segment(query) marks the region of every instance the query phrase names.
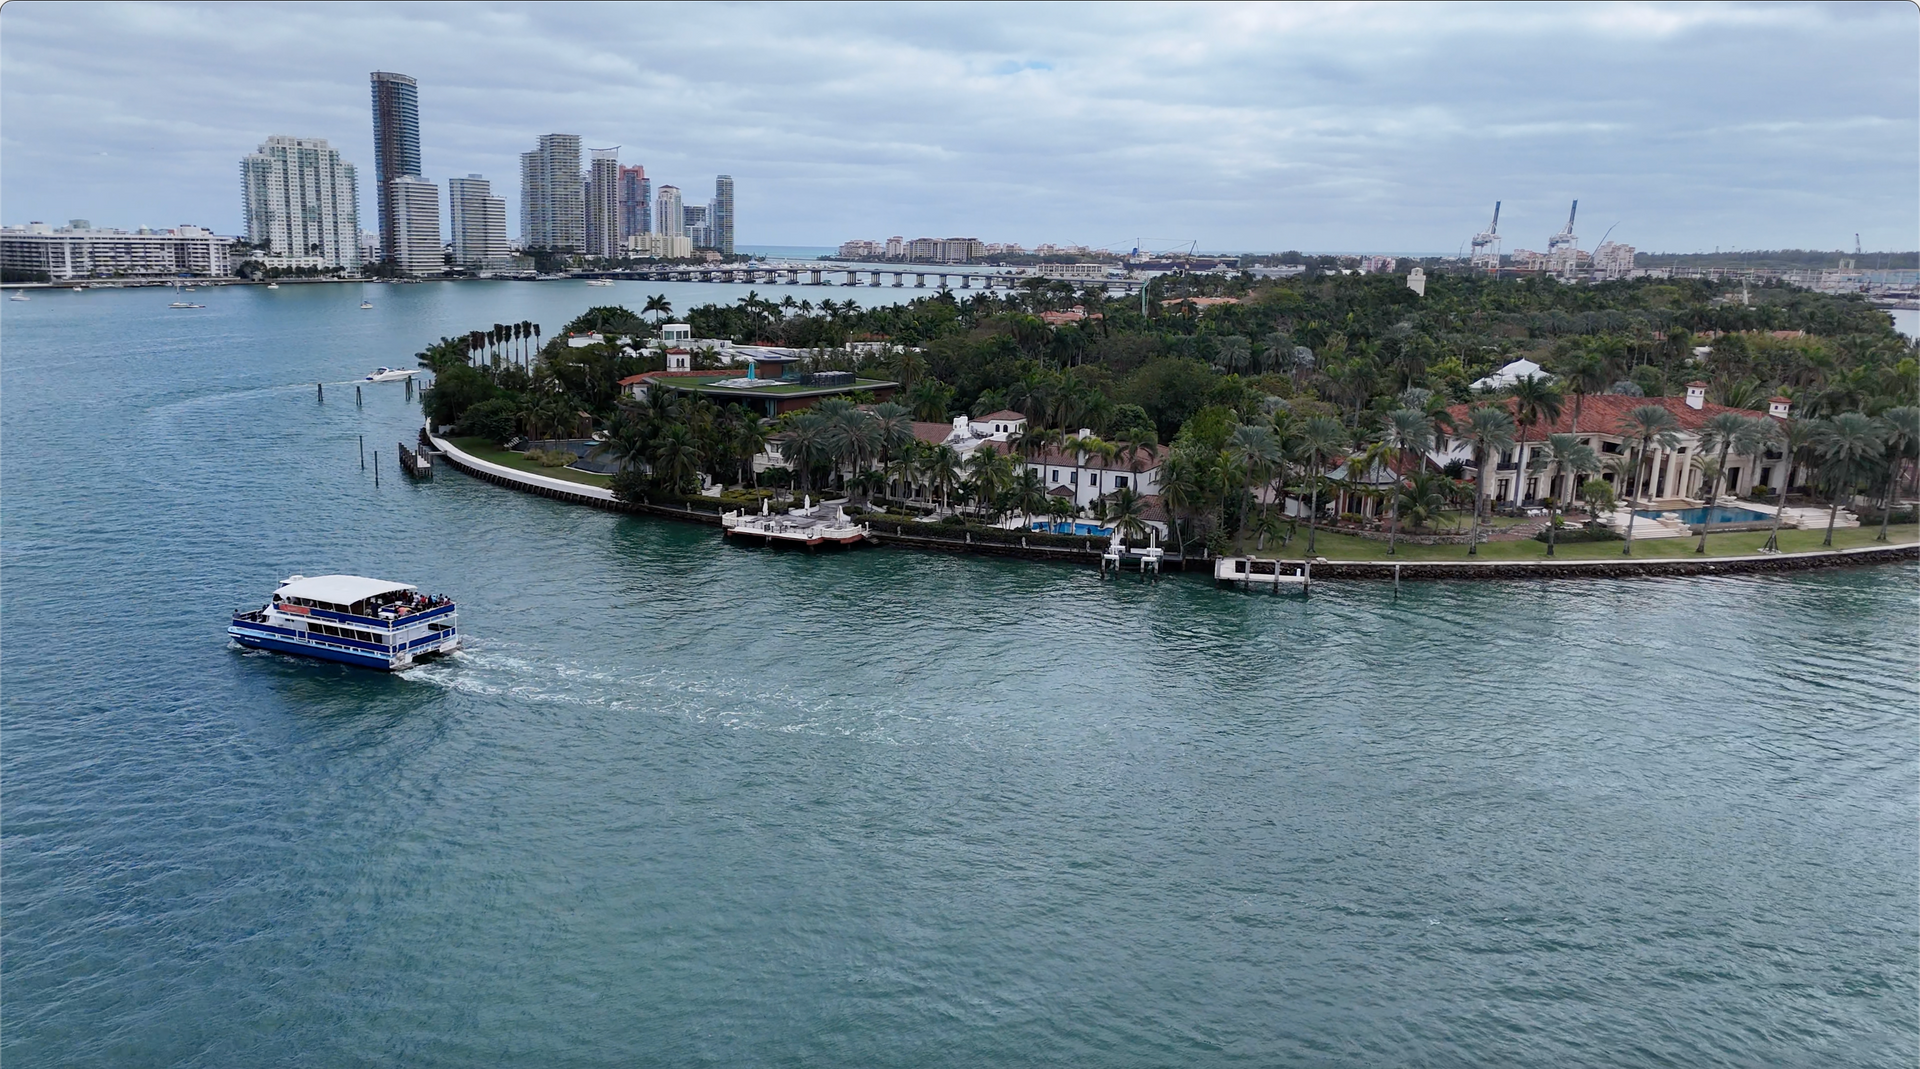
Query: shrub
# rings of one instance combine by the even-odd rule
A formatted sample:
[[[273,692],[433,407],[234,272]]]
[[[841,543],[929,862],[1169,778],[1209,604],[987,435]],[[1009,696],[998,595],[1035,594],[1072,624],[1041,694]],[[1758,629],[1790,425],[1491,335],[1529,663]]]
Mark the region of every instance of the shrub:
[[[503,398],[497,398],[492,400],[482,401],[467,408],[460,416],[455,426],[455,432],[460,435],[482,437],[499,444],[514,436],[517,419],[517,406],[513,401]]]
[[[528,461],[543,467],[564,467],[574,462],[578,459],[576,455],[570,451],[557,449],[531,449],[524,454]]]
[[[1746,499],[1757,501],[1765,501],[1775,496],[1775,490],[1762,484],[1755,484],[1745,495]]]

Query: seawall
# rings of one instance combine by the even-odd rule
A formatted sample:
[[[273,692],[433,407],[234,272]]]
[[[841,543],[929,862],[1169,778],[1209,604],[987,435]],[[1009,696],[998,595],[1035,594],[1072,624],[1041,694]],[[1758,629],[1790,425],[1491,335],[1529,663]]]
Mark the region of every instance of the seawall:
[[[1402,580],[1504,580],[1612,578],[1782,573],[1822,568],[1920,561],[1920,542],[1839,550],[1718,557],[1582,559],[1518,561],[1344,561],[1316,559],[1312,569],[1315,579]],[[450,466],[476,478],[508,488],[592,507],[718,527],[720,514],[683,507],[621,502],[609,489],[521,471],[472,457],[439,437],[429,439]],[[885,532],[874,537],[879,543],[929,551],[967,553],[1086,565],[1098,564],[1099,549],[1014,544],[936,536]],[[1187,562],[1195,572],[1211,568],[1211,558]],[[1183,570],[1177,557],[1168,559],[1169,571]]]

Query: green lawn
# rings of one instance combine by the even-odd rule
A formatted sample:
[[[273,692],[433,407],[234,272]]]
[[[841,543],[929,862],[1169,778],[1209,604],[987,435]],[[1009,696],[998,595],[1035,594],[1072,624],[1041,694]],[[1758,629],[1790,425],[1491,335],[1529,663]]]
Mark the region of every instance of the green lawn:
[[[462,451],[481,460],[522,471],[604,488],[610,485],[608,476],[562,467],[545,467],[528,461],[523,454],[502,449],[487,439],[475,437],[446,439]]]
[[[1424,546],[1401,543],[1392,557],[1387,556],[1387,542],[1322,531],[1318,536],[1314,555],[1332,560],[1523,560],[1546,559],[1546,544],[1531,540],[1482,543],[1477,557],[1468,557],[1465,545]],[[1736,556],[1756,553],[1766,540],[1767,531],[1714,534],[1708,540],[1708,556]],[[1637,558],[1693,557],[1698,537],[1680,539],[1635,539],[1632,555]],[[1558,545],[1555,559],[1616,559],[1622,556],[1624,542],[1590,542]],[[1822,550],[1824,530],[1781,529],[1778,547],[1785,552]],[[1833,548],[1844,549],[1877,545],[1878,526],[1835,530]],[[1280,548],[1270,540],[1266,551],[1259,556],[1298,559],[1306,552],[1307,532],[1303,525],[1290,547]],[[1920,525],[1908,524],[1889,527],[1889,543],[1912,543],[1920,540]],[[1238,551],[1250,554],[1254,541],[1246,538]]]

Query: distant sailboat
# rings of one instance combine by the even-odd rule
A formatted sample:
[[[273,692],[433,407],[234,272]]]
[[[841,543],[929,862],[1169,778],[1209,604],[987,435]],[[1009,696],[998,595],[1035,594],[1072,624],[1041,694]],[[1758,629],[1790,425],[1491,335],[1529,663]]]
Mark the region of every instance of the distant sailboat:
[[[370,309],[374,307],[370,300],[363,299],[359,306],[362,309]]]
[[[17,290],[12,293],[9,299],[11,301],[24,302],[30,299],[23,291]]]

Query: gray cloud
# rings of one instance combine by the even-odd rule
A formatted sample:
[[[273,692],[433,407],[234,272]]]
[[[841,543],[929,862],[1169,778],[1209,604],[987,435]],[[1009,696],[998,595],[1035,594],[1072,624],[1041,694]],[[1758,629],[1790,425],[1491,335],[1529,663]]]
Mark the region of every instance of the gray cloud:
[[[0,202],[7,222],[84,216],[109,225],[204,223],[229,232],[239,227],[238,159],[270,133],[328,137],[366,172],[371,166],[367,71],[400,70],[421,80],[424,164],[431,179],[482,172],[516,205],[518,156],[540,132],[577,132],[703,200],[716,172],[737,176],[743,243],[831,243],[852,236],[975,234],[989,240],[1198,243],[1204,248],[1454,251],[1501,199],[1507,246],[1541,247],[1578,196],[1587,243],[1617,221],[1616,238],[1650,249],[1844,245],[1857,230],[1871,247],[1920,245],[1920,17],[1911,3],[1834,6],[960,6],[70,5],[18,0],[0,9]]]

